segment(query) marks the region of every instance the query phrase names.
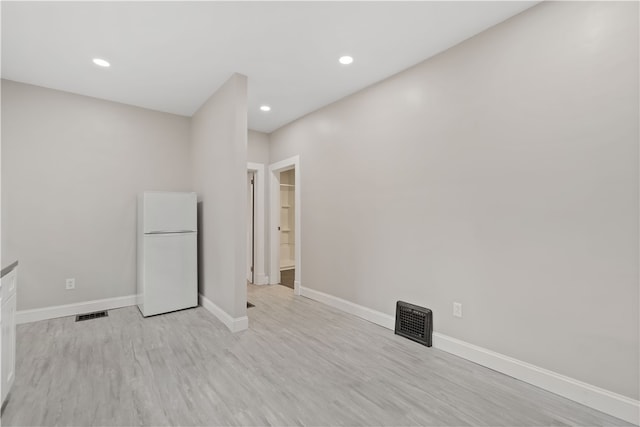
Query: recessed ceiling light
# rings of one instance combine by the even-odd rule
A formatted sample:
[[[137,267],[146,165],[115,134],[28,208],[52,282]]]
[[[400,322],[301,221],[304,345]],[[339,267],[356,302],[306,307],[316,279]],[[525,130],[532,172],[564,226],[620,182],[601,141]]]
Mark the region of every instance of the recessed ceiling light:
[[[107,61],[103,59],[99,58],[94,58],[93,61],[93,63],[101,67],[110,67],[110,63]]]
[[[260,105],[260,110],[264,112],[267,112],[271,110],[271,107],[267,105],[262,105],[261,107]]]
[[[353,63],[353,57],[349,56],[343,56],[339,58],[339,62],[343,65],[348,65],[352,63]]]

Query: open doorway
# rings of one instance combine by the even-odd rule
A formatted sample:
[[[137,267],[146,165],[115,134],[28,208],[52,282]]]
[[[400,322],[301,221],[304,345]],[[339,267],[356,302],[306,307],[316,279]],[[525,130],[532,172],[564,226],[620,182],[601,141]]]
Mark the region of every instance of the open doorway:
[[[300,296],[301,272],[301,237],[300,170],[299,157],[297,156],[273,164],[269,167],[271,184],[270,185],[270,284],[280,284],[293,288],[295,294]]]
[[[288,287],[294,290],[295,266],[295,169],[290,169],[285,171],[280,172],[280,276],[280,284]]]
[[[247,234],[247,265],[246,272],[247,282],[253,284],[255,283],[255,174],[253,171],[249,170],[247,174],[247,220],[246,224]]]
[[[270,283],[265,268],[266,264],[265,255],[266,251],[265,240],[265,165],[256,163],[247,163],[247,195],[246,228],[247,250],[246,270],[247,282],[258,285],[264,285]]]

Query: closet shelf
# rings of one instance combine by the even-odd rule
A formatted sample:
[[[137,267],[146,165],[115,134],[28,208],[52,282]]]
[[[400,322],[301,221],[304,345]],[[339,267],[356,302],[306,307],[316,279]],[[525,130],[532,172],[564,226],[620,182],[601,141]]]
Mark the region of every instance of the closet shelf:
[[[285,260],[281,262],[280,268],[281,270],[286,269],[290,269],[295,267],[295,261],[293,260]]]
[[[296,234],[294,213],[296,212],[297,208],[295,200],[295,194],[297,190],[295,187],[295,176],[292,170],[291,171],[282,172],[279,184],[280,203],[279,216],[280,220],[279,249],[280,265],[281,269],[288,269],[295,268],[295,263],[293,259],[295,256],[295,243],[294,238]]]

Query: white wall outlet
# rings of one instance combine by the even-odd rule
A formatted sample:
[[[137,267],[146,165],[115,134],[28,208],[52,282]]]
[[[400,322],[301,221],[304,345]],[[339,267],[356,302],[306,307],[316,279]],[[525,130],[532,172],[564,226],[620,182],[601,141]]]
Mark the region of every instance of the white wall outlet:
[[[71,290],[75,289],[75,278],[70,278],[66,279],[66,290]]]
[[[457,302],[453,302],[453,316],[455,317],[462,318],[462,304]]]

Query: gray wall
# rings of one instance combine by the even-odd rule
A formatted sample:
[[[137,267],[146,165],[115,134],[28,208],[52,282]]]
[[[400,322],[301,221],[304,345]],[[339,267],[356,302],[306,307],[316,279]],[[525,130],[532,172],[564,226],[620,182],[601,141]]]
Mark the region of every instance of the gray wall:
[[[269,135],[265,133],[252,130],[248,130],[248,138],[247,161],[255,163],[261,163],[268,167],[269,163]]]
[[[18,289],[18,310],[24,310],[135,294],[136,193],[146,190],[191,190],[188,118],[14,82],[2,80],[2,246],[3,263],[17,257],[20,263],[20,285]],[[76,278],[76,290],[65,291],[65,278]]]
[[[269,233],[269,211],[268,207],[269,197],[269,189],[268,168],[270,163],[269,156],[269,135],[260,131],[248,130],[248,147],[247,162],[260,163],[265,165],[265,169],[264,198],[265,202],[264,221],[264,234],[263,238],[264,246],[264,275],[270,276],[269,247],[270,238]]]
[[[2,196],[1,198],[2,190],[2,154],[2,149],[1,145],[2,137],[0,134],[0,242],[4,242],[4,236],[2,230]],[[0,243],[0,268],[5,268],[9,264],[14,261],[7,259],[3,256],[3,252],[2,248],[4,245],[4,243]],[[2,80],[0,80],[0,101],[2,98]],[[2,107],[0,104],[0,117],[1,115]],[[0,124],[0,131],[2,127]]]
[[[436,331],[637,399],[639,371],[638,213],[638,3],[545,2],[439,55],[389,79],[283,127],[270,135],[271,163],[299,153],[302,173],[302,285],[390,314],[399,299],[433,308]],[[452,318],[452,301],[462,302],[464,318]]]
[[[246,226],[244,213],[246,209],[247,164],[247,77],[235,73],[221,88],[208,99],[192,118],[191,142],[194,184],[199,196],[200,221],[199,284],[201,293],[232,317],[236,318],[246,316]]]

